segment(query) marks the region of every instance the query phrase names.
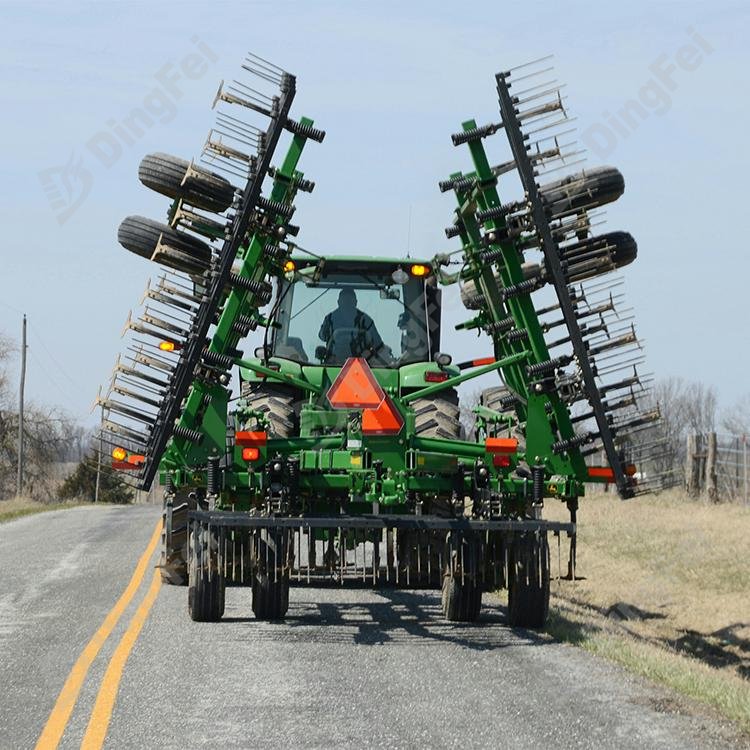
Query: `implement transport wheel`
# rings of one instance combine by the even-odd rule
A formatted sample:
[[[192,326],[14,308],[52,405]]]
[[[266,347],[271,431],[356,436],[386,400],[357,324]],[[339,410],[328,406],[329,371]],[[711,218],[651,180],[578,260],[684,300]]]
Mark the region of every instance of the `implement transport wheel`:
[[[193,260],[197,267],[207,265],[211,258],[211,247],[192,235],[182,231],[178,231],[170,226],[141,216],[128,216],[121,223],[118,229],[118,241],[125,249],[147,259],[151,259],[160,241],[169,247],[181,253],[187,258]]]
[[[233,203],[235,190],[227,180],[215,173],[200,167],[192,166],[191,175],[187,176],[190,165],[189,161],[164,153],[152,153],[143,158],[139,167],[139,180],[147,187],[170,198],[181,198],[187,203],[195,207],[219,213],[227,209]]]
[[[481,607],[482,587],[479,578],[480,571],[479,548],[477,543],[470,539],[450,539],[447,546],[448,560],[442,583],[442,611],[447,620],[461,622],[473,622],[478,619]]]
[[[289,571],[288,558],[290,551],[290,535],[287,530],[271,529],[258,529],[255,535],[255,563],[252,584],[252,608],[257,620],[276,620],[283,619],[287,612],[289,604]]]
[[[188,533],[189,529],[188,512],[196,508],[196,503],[183,494],[175,495],[171,502],[165,502],[162,515],[163,519],[161,542],[160,570],[162,582],[168,585],[185,586],[188,582]]]
[[[191,619],[197,622],[215,622],[220,620],[223,615],[225,606],[225,579],[218,563],[219,540],[216,533],[198,523],[193,523],[190,534],[188,608]]]
[[[508,576],[508,619],[511,626],[539,629],[544,627],[548,618],[550,589],[550,572],[549,549],[546,534],[537,532],[524,534],[511,546]]]

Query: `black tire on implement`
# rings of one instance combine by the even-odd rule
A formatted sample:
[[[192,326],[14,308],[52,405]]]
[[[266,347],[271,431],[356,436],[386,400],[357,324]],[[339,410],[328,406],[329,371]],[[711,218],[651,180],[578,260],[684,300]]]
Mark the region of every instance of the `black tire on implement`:
[[[144,157],[139,166],[138,176],[142,184],[158,193],[174,199],[180,198],[190,205],[213,212],[220,213],[228,208],[233,202],[235,189],[227,180],[215,173],[193,165],[193,171],[199,172],[185,179],[186,174],[190,165],[188,161],[165,153],[153,153]]]
[[[244,382],[241,391],[249,409],[263,413],[269,422],[268,435],[275,438],[285,438],[292,437],[298,434],[298,416],[295,408],[300,399],[299,393],[294,389],[280,384]]]
[[[449,439],[459,439],[461,435],[460,412],[457,392],[453,389],[447,389],[438,393],[433,397],[415,399],[411,405],[415,412],[415,433],[422,437],[429,437]]]
[[[289,568],[287,563],[290,547],[290,536],[288,531],[275,529],[260,529],[256,536],[255,567],[252,585],[252,608],[257,620],[282,620],[288,611],[289,601]]]
[[[564,178],[540,186],[539,190],[549,212],[553,214],[570,213],[587,208],[604,205],[616,201],[624,192],[625,187],[623,175],[615,167],[601,166],[575,173]]]
[[[546,534],[526,533],[511,546],[508,575],[508,619],[511,626],[539,629],[544,627],[548,618],[550,589],[550,573],[549,550]]]
[[[211,249],[207,244],[196,238],[183,232],[179,232],[168,225],[140,216],[128,216],[121,223],[118,229],[118,242],[128,251],[150,260],[161,237],[164,244],[196,259],[199,263],[207,265],[211,258]]]
[[[479,549],[476,541],[463,539],[458,547],[451,548],[448,544],[448,554],[454,557],[444,574],[442,588],[442,608],[445,618],[451,621],[462,622],[474,622],[479,618],[482,596],[482,586],[479,579],[480,571]]]
[[[188,552],[189,542],[188,538],[189,528],[188,512],[196,508],[196,503],[188,499],[185,494],[175,496],[170,510],[165,504],[163,511],[162,543],[161,547],[160,568],[162,582],[168,585],[183,586],[188,585]]]
[[[192,528],[190,534],[188,608],[191,619],[197,622],[217,622],[223,617],[225,606],[225,582],[223,574],[218,565],[218,547],[219,541],[215,534],[211,534],[197,522]]]

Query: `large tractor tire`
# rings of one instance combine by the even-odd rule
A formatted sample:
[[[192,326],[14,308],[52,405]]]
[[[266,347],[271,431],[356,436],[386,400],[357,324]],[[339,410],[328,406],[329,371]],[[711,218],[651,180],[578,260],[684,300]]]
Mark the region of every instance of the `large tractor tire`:
[[[511,395],[510,390],[505,386],[495,386],[483,390],[480,395],[480,404],[485,407],[500,412],[507,411],[509,407],[503,405],[503,399]]]
[[[411,404],[415,412],[415,433],[422,437],[429,437],[449,439],[459,439],[461,435],[460,412],[458,402],[458,395],[454,389],[447,389],[437,393],[434,397],[415,399]]]
[[[198,272],[210,262],[211,256],[211,248],[204,242],[184,232],[180,232],[165,224],[140,216],[128,216],[121,223],[118,229],[118,241],[125,249],[147,259],[151,259],[160,240],[168,247],[178,251],[187,258],[188,264],[191,260],[195,266],[194,271]]]
[[[195,207],[218,213],[227,209],[233,203],[235,189],[228,181],[216,173],[194,166],[191,175],[185,178],[190,165],[188,161],[165,153],[154,153],[143,157],[139,167],[138,175],[142,184],[158,193],[174,199],[178,198]]]
[[[208,529],[196,523],[192,526],[190,537],[188,606],[191,619],[197,622],[215,622],[220,620],[224,613],[225,605],[225,579],[218,563],[219,541],[215,533],[210,533]]]
[[[508,619],[511,626],[539,629],[544,627],[548,618],[550,590],[550,568],[549,549],[546,533],[528,533],[523,535],[511,546],[509,558],[508,583]]]
[[[271,529],[260,529],[255,537],[255,561],[252,588],[252,608],[257,620],[276,620],[283,619],[287,612],[289,604],[289,562],[291,535],[287,530]]]
[[[163,519],[160,567],[162,582],[168,585],[184,586],[188,584],[188,569],[189,525],[188,514],[191,509],[195,509],[196,503],[183,494],[175,496],[171,503],[165,503],[162,515]]]
[[[447,545],[447,563],[442,586],[442,611],[447,620],[459,622],[475,622],[478,618],[481,610],[482,588],[480,577],[480,561],[479,546],[475,540],[465,538],[457,541],[449,541]]]
[[[299,401],[299,393],[293,389],[279,384],[244,382],[242,386],[242,395],[245,399],[249,409],[263,413],[269,424],[268,433],[269,437],[280,438],[292,437],[298,434],[298,415],[296,411],[296,407]]]

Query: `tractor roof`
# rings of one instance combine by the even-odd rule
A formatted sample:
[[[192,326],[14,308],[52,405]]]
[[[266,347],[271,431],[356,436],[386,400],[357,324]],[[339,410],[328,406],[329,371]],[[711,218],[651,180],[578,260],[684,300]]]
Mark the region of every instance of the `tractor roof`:
[[[409,257],[405,258],[391,257],[367,257],[359,255],[329,255],[331,256],[323,256],[327,264],[331,264],[351,267],[356,268],[360,266],[366,266],[381,265],[385,267],[392,267],[411,264],[422,264],[431,265],[431,261],[426,259]],[[297,264],[314,265],[319,259],[303,253],[293,253],[292,258]]]

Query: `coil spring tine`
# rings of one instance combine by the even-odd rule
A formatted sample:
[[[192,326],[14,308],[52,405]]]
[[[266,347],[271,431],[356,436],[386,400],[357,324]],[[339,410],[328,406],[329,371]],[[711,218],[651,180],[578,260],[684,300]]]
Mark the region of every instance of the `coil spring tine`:
[[[422,540],[423,534],[420,530],[417,533],[417,579],[421,586],[422,583],[422,568],[421,564],[422,560]]]
[[[339,548],[339,581],[340,585],[343,581],[344,563],[346,553],[346,549],[344,544],[343,535],[343,530],[340,526],[338,530]]]

